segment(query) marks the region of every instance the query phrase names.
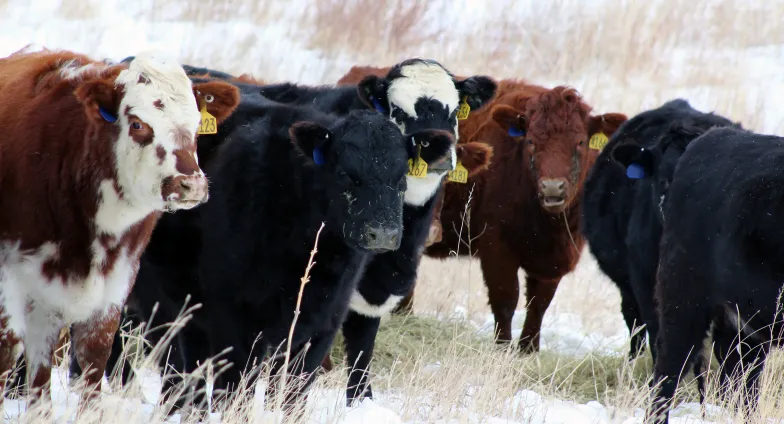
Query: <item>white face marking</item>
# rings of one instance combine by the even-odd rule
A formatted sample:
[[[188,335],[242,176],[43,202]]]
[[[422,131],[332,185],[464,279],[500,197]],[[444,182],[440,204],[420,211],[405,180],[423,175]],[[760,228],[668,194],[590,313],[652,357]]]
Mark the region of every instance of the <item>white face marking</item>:
[[[350,309],[358,313],[370,317],[381,317],[389,313],[399,303],[403,296],[390,295],[384,303],[380,305],[375,305],[368,303],[358,291],[354,291],[350,300]]]
[[[442,173],[427,173],[424,179],[406,175],[407,183],[407,188],[404,197],[404,202],[409,205],[414,206],[421,206],[423,205],[432,198],[442,183],[443,178],[447,175],[447,171]]]
[[[415,63],[401,68],[402,77],[394,79],[390,83],[387,93],[390,104],[397,106],[410,116],[416,118],[415,104],[421,97],[431,98],[440,102],[448,108],[449,114],[457,108],[459,101],[459,94],[451,77],[441,66],[424,63]]]
[[[424,97],[436,100],[447,107],[450,114],[457,108],[460,100],[459,95],[452,78],[445,69],[437,65],[424,63],[415,63],[401,68],[402,77],[394,79],[390,83],[387,93],[390,104],[396,106],[413,118],[417,117],[415,106],[417,100]],[[428,173],[426,178],[420,178],[407,177],[408,186],[405,196],[405,202],[411,205],[420,206],[427,202],[435,193],[441,184],[442,179],[447,174]],[[452,146],[450,150],[453,170],[457,163],[456,152],[456,147]],[[395,124],[405,133],[405,124],[392,119]],[[458,124],[455,124],[454,133],[456,143],[459,136]]]
[[[181,175],[176,169],[176,159],[172,153],[179,148],[192,146],[200,118],[193,92],[191,82],[179,64],[175,62],[165,62],[142,56],[137,56],[129,65],[129,69],[122,71],[116,80],[117,85],[122,84],[125,88],[125,94],[120,104],[118,122],[121,127],[120,136],[115,146],[118,181],[123,193],[123,199],[131,205],[145,206],[154,210],[163,210],[166,206],[161,191],[163,178]],[[125,113],[126,109],[151,127],[155,136],[151,144],[143,146],[133,140],[129,134],[130,122]],[[165,159],[162,164],[156,152],[158,146],[163,147],[166,153]],[[184,133],[188,135],[187,146],[180,145],[183,141],[176,136]],[[164,109],[159,109],[153,104],[160,99],[164,104]],[[139,83],[140,76],[149,79],[149,83]]]

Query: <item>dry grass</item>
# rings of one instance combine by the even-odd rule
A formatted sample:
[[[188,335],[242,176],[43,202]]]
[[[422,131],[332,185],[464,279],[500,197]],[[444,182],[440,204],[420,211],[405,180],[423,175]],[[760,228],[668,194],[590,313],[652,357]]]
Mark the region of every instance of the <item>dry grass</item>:
[[[580,90],[599,112],[620,111],[630,115],[682,95],[702,109],[713,109],[762,132],[782,132],[784,114],[771,90],[780,89],[781,56],[784,34],[776,17],[784,16],[784,1],[723,0],[588,1],[570,0],[488,3],[479,1],[333,0],[304,1],[288,6],[284,2],[155,0],[111,14],[104,3],[91,0],[62,2],[40,29],[63,47],[93,39],[126,19],[150,24],[139,43],[162,33],[172,40],[184,62],[239,73],[247,72],[269,81],[334,82],[354,64],[388,65],[412,56],[426,56],[440,61],[458,75],[487,74],[499,78],[516,77],[547,85],[570,84]],[[509,400],[524,389],[582,403],[593,399],[611,408],[609,420],[620,422],[646,404],[651,363],[647,356],[631,364],[619,356],[596,353],[575,357],[548,350],[526,358],[496,347],[479,328],[486,324],[489,310],[478,264],[467,260],[426,261],[422,264],[415,302],[415,316],[384,319],[373,366],[375,391],[383,393],[381,402],[400,412],[404,420],[474,422],[493,416],[535,423],[543,407],[526,397],[527,409]],[[622,326],[618,294],[587,253],[574,273],[565,277],[545,320],[545,325],[567,315],[580,321],[584,332],[612,338]],[[98,406],[81,417],[78,422],[163,422],[163,408],[141,409],[142,389],[135,384],[105,397]],[[783,417],[784,359],[778,351],[768,361],[760,402],[760,417],[707,416],[751,423],[764,422],[761,416]],[[228,400],[221,420],[228,423],[271,422],[275,420],[241,396]],[[342,389],[346,381],[339,346],[333,354],[337,370],[318,379],[314,390]],[[27,422],[53,421],[51,405],[45,404],[25,415]],[[683,384],[678,400],[695,400],[694,384]],[[132,354],[129,359],[136,367],[153,368],[151,359]],[[0,11],[19,10],[21,1],[0,0]],[[101,57],[120,54],[97,48],[85,52]],[[204,365],[204,375],[220,371],[221,363]],[[138,334],[130,334],[131,345],[142,341]],[[709,391],[715,393],[715,382],[711,374]],[[517,315],[524,315],[522,296]],[[13,24],[0,18],[0,26]]]

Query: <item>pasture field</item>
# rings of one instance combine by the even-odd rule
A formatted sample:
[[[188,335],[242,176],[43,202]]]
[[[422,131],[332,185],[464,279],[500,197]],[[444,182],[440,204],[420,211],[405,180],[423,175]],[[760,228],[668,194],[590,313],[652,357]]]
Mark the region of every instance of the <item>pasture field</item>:
[[[579,90],[598,113],[621,111],[630,116],[676,97],[686,97],[696,109],[721,113],[757,132],[784,135],[784,32],[781,28],[784,0],[552,0],[487,1],[329,0],[252,1],[248,0],[141,0],[133,2],[114,0],[0,0],[0,57],[31,43],[83,52],[98,58],[120,59],[146,49],[162,49],[173,53],[183,62],[238,74],[248,73],[267,82],[294,81],[310,84],[334,83],[354,64],[390,65],[412,56],[433,57],[457,75],[483,74],[498,78],[520,78],[546,86],[568,84]],[[526,357],[498,348],[492,341],[492,319],[478,262],[465,259],[422,260],[412,316],[384,319],[372,368],[375,400],[351,409],[344,408],[345,366],[341,361],[340,336],[333,352],[336,369],[316,380],[303,423],[642,423],[651,367],[649,354],[627,363],[628,335],[620,313],[619,294],[586,250],[576,271],[564,278],[544,319],[542,353]],[[166,421],[156,403],[160,381],[149,371],[141,383],[121,390],[106,383],[100,403],[73,420],[78,395],[68,389],[63,365],[53,371],[53,400],[23,414],[25,401],[7,400],[4,407],[6,422],[40,422],[153,423]],[[681,385],[671,423],[769,423],[784,419],[784,356],[774,351],[764,374],[758,415],[743,417],[733,405],[716,400],[714,375],[710,373],[708,407],[701,412],[690,373]],[[275,423],[279,416],[261,410],[262,389],[250,401],[238,399],[209,418],[224,423]],[[514,322],[517,337],[525,314],[525,299],[521,296]],[[150,361],[132,356],[135,365],[146,370]]]

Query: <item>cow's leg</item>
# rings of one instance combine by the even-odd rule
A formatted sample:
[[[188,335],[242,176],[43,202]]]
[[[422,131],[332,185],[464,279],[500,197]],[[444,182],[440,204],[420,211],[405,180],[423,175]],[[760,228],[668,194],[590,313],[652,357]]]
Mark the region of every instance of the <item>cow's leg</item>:
[[[538,352],[540,348],[540,334],[544,315],[554,296],[559,283],[561,279],[551,280],[538,279],[528,276],[526,283],[526,291],[529,304],[520,340],[520,350],[525,353]]]
[[[7,380],[5,387],[6,395],[13,393],[20,398],[26,396],[27,383],[26,379],[27,367],[24,355],[14,355],[16,359],[15,364],[11,371],[12,373]],[[0,349],[4,349],[4,347],[0,347]]]
[[[638,334],[643,341],[646,331],[651,345],[650,347],[651,355],[655,362],[657,355],[657,351],[655,342],[659,329],[659,320],[656,314],[656,306],[654,288],[656,286],[655,271],[649,272],[637,266],[629,266],[629,283],[641,317],[642,323],[638,322],[638,325],[645,324],[645,332],[640,331]]]
[[[13,382],[11,374],[17,359],[16,350],[19,343],[19,339],[15,333],[7,326],[8,322],[3,308],[0,306],[0,336],[0,407],[2,407],[6,389],[8,388],[8,384]]]
[[[495,334],[496,343],[503,344],[512,343],[512,321],[519,298],[519,281],[517,275],[519,260],[503,246],[496,246],[500,248],[480,253],[480,263],[488,293],[489,301],[495,320]]]
[[[325,372],[329,372],[333,370],[334,366],[331,360],[329,352],[328,352],[323,361],[322,360],[321,368],[323,368]]]
[[[759,395],[759,378],[763,370],[764,364],[768,354],[770,345],[767,341],[762,343],[751,341],[752,345],[745,357],[743,357],[742,362],[744,365],[743,370],[747,373],[746,378],[745,391],[743,399],[743,406],[748,420],[750,421],[756,407]]]
[[[325,354],[332,345],[338,329],[326,333],[317,335],[312,338],[306,352],[302,352],[300,348],[297,352],[292,351],[291,356],[288,375],[282,398],[282,406],[284,414],[296,423],[299,416],[304,410],[304,406],[307,399],[307,392],[310,386],[315,379],[317,369]],[[284,359],[282,355],[273,360],[269,383],[266,388],[265,402],[270,406],[276,405],[279,396],[278,392]]]
[[[710,325],[710,307],[705,304],[705,300],[681,291],[688,284],[695,284],[678,278],[664,280],[660,287],[663,301],[659,313],[661,327],[656,340],[658,354],[654,366],[654,378],[651,384],[661,384],[655,391],[652,407],[648,412],[648,420],[655,423],[668,423],[667,415],[681,374],[687,371],[694,360],[699,360],[703,339]]]
[[[107,376],[111,381],[117,366],[121,362],[122,369],[120,371],[121,385],[124,386],[130,381],[132,370],[131,364],[126,360],[122,360],[123,347],[122,345],[121,332],[118,330],[114,335],[110,353],[105,368]],[[80,365],[77,357],[76,350],[72,347],[70,351],[69,372],[69,379],[70,384],[74,384],[81,376],[83,371]],[[74,329],[72,325],[71,332],[73,338]]]
[[[347,391],[347,406],[351,406],[355,402],[363,397],[372,398],[372,389],[368,380],[368,374],[376,337],[380,324],[380,317],[370,317],[362,315],[354,311],[349,311],[348,315],[343,324],[343,333],[345,338],[347,357],[347,364],[350,368]]]
[[[106,312],[96,314],[86,321],[75,323],[72,327],[73,331],[71,339],[73,344],[72,349],[76,350],[76,359],[83,373],[82,380],[85,384],[85,392],[82,398],[81,406],[85,406],[96,399],[100,395],[101,383],[105,373],[107,362],[111,352],[113,342],[119,326],[120,316],[120,306],[110,306]]]
[[[61,319],[49,310],[38,305],[33,304],[25,313],[25,334],[22,339],[25,348],[26,374],[30,403],[32,405],[40,401],[41,397],[49,395],[52,364],[54,349],[59,338],[59,333],[63,323]]]
[[[194,329],[185,327],[175,336],[168,354],[161,359],[164,372],[162,391],[163,402],[171,404],[167,416],[178,412],[182,415],[181,419],[188,418],[200,420],[206,412],[208,404],[205,375],[191,377],[187,375],[194,373],[200,365],[210,358],[210,350],[203,334]],[[230,378],[233,368],[219,378],[222,382]],[[222,388],[217,381],[214,390]]]
[[[631,337],[630,346],[629,359],[635,359],[641,354],[645,347],[645,338],[647,329],[641,329],[644,322],[640,313],[638,304],[632,291],[627,287],[619,287],[621,298],[621,311],[628,329]]]

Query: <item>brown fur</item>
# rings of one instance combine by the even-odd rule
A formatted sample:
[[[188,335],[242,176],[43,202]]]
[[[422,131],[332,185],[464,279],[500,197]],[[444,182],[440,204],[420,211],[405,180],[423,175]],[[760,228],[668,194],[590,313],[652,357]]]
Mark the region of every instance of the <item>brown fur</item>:
[[[128,248],[136,265],[161,212],[152,213],[118,237],[97,234],[93,223],[98,207],[98,183],[106,179],[115,180],[113,142],[118,135],[119,127],[105,122],[100,115],[99,106],[117,112],[125,87],[114,85],[114,80],[127,64],[106,65],[74,52],[45,50],[33,53],[19,52],[0,60],[0,157],[0,241],[20,241],[22,250],[35,249],[47,242],[58,244],[59,256],[44,263],[42,271],[49,279],[60,278],[67,284],[69,278],[87,277],[93,257],[91,242],[97,238],[109,250],[101,272],[110,273],[122,248]],[[118,322],[118,310],[113,313],[94,317],[76,325],[90,328],[90,340],[74,340],[80,362],[102,375]],[[203,88],[202,92],[214,92],[218,101],[215,115],[225,117],[233,111],[239,100],[239,91],[226,82]],[[10,354],[19,340],[8,328],[4,318],[0,323],[0,373],[10,370],[15,360]],[[68,60],[80,65],[95,63],[95,69],[85,72],[77,80],[66,80],[60,76],[59,67]],[[50,367],[42,366],[29,380],[34,398],[49,388]],[[56,347],[57,337],[51,337],[51,351]],[[137,142],[144,145],[145,137],[141,134]],[[128,275],[131,285],[135,276]]]
[[[459,255],[475,255],[479,257],[496,323],[495,334],[498,342],[510,342],[512,338],[511,322],[519,297],[518,268],[527,272],[526,291],[530,303],[519,346],[525,351],[537,351],[543,316],[562,277],[574,269],[584,243],[579,227],[580,208],[579,193],[588,170],[598,155],[587,146],[590,136],[601,129],[609,137],[626,118],[622,114],[590,115],[591,107],[583,101],[575,90],[565,87],[549,89],[519,81],[504,80],[500,82],[497,96],[488,107],[470,115],[460,126],[461,139],[465,141],[482,140],[494,147],[494,159],[488,171],[472,177],[467,184],[449,184],[445,192],[441,219],[445,227],[442,241],[427,248],[425,254],[432,257],[445,258],[459,246]],[[564,206],[545,208],[539,192],[540,181],[546,177],[565,181],[566,192]],[[454,228],[460,229],[469,193],[475,184],[468,226],[463,231],[461,243]],[[526,130],[525,136],[513,137],[507,134],[510,125],[523,126]]]

